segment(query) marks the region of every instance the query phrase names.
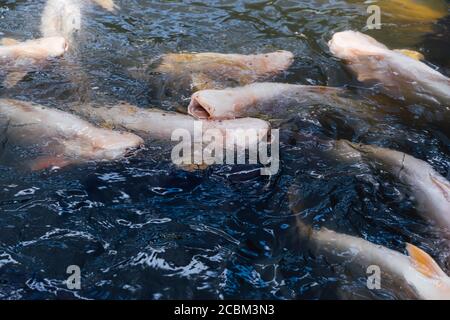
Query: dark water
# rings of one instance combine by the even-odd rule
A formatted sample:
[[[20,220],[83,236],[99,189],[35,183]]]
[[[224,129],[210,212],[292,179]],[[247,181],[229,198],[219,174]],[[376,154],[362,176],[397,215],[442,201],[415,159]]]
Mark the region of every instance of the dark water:
[[[326,107],[295,110],[287,118],[273,120],[274,126],[281,128],[281,170],[275,177],[261,177],[249,166],[215,166],[203,171],[185,172],[170,163],[170,147],[153,141],[134,157],[112,163],[92,163],[62,170],[29,173],[20,165],[29,150],[19,149],[2,137],[0,142],[0,299],[44,299],[51,298],[126,299],[231,298],[262,299],[402,298],[399,292],[371,292],[365,288],[365,280],[351,275],[344,268],[310,252],[298,240],[292,229],[295,215],[299,215],[305,222],[353,235],[403,252],[405,241],[417,244],[432,254],[448,272],[447,251],[439,237],[418,214],[404,187],[390,177],[367,166],[340,163],[324,154],[328,141],[343,138],[401,150],[429,162],[443,175],[449,177],[450,147],[448,124],[438,113],[420,106],[401,106],[391,102],[377,106],[377,120]],[[147,81],[153,63],[161,53],[185,51],[210,51],[250,53],[282,49],[294,52],[296,59],[294,66],[277,80],[293,83],[338,86],[355,83],[338,61],[330,56],[326,43],[334,32],[348,29],[365,30],[366,12],[361,2],[329,1],[129,1],[118,1],[122,8],[115,16],[90,5],[84,9],[83,27],[70,54],[40,71],[31,73],[13,89],[0,88],[0,95],[30,100],[65,109],[68,103],[127,101],[145,107],[154,96],[154,86]],[[368,32],[391,47],[421,49],[443,73],[448,71],[448,46],[448,18],[427,35],[412,23],[387,24],[381,31]],[[45,1],[4,1],[0,2],[0,35],[23,40],[39,36],[40,15]],[[69,291],[64,283],[68,265],[79,265],[82,272],[82,290]],[[172,103],[162,103],[163,108],[175,108]],[[178,104],[187,105],[182,97]]]

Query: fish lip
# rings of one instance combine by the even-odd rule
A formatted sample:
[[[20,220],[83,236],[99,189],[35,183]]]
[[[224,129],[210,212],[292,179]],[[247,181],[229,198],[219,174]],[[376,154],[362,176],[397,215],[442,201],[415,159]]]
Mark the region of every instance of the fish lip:
[[[188,107],[188,113],[192,116],[198,119],[211,119],[212,117],[211,111],[212,107],[207,103],[204,100],[203,102],[199,93],[195,93],[192,97],[190,103]]]

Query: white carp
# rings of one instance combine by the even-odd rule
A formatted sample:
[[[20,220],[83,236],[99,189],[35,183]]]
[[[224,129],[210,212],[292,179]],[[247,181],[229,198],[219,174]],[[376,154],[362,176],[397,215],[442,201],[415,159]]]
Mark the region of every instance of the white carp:
[[[72,36],[81,29],[83,15],[82,13],[84,6],[88,5],[93,2],[100,6],[107,11],[113,12],[120,8],[115,4],[113,0],[47,0],[41,18],[41,23],[40,30],[43,37],[62,36],[71,41]]]
[[[349,159],[370,159],[374,165],[394,175],[399,181],[407,186],[414,197],[417,204],[418,211],[426,218],[450,234],[450,182],[437,172],[426,162],[401,152],[389,149],[367,145],[357,144],[344,140],[340,140],[335,143],[335,148],[342,157]]]
[[[193,94],[188,109],[189,114],[200,119],[231,119],[243,116],[252,116],[261,113],[275,114],[282,109],[320,104],[339,105],[343,107],[347,107],[358,104],[345,97],[347,91],[344,89],[319,86],[311,86],[276,83],[254,83],[246,86],[221,90],[202,90]]]
[[[310,244],[314,252],[324,255],[330,259],[336,260],[342,263],[350,264],[352,271],[356,272],[358,276],[363,275],[367,276],[367,271],[370,266],[376,266],[380,268],[381,274],[381,288],[400,291],[396,293],[404,297],[428,300],[450,300],[450,278],[439,266],[431,256],[419,248],[411,244],[406,244],[407,255],[370,242],[360,238],[339,233],[324,228],[317,230],[305,225],[297,218],[297,227],[299,232]],[[388,288],[384,287],[386,283],[393,284]]]
[[[391,50],[371,37],[359,32],[351,31],[345,31],[334,34],[328,45],[332,54],[341,59],[345,62],[348,69],[357,76],[358,81],[373,85],[383,93],[394,98],[402,100],[409,104],[418,103],[422,103],[434,105],[442,105],[446,107],[450,106],[450,79],[430,67],[424,63],[402,52]]]
[[[228,87],[239,86],[249,84],[258,81],[266,80],[282,72],[290,67],[294,59],[293,53],[286,51],[277,51],[272,53],[250,55],[236,54],[225,54],[208,52],[206,53],[193,53],[167,54],[163,55],[155,71],[165,77],[168,84],[175,89],[189,89],[189,95],[198,90],[209,89],[222,89]]]
[[[28,102],[8,99],[0,99],[0,115],[7,119],[6,133],[9,143],[28,146],[37,146],[44,153],[31,166],[33,170],[39,170],[55,166],[61,167],[71,164],[89,161],[107,161],[119,159],[142,145],[144,141],[139,137],[130,133],[110,130],[97,127],[72,114],[55,109],[51,109],[43,106]]]
[[[62,37],[50,37],[33,40],[29,40],[22,43],[12,39],[2,39],[0,42],[0,63],[2,66],[0,73],[5,79],[3,84],[8,88],[12,87],[20,81],[28,72],[38,70],[52,58],[61,57],[68,49],[68,42]]]
[[[270,126],[268,122],[259,119],[251,118],[245,118],[230,120],[218,121],[210,120],[200,121],[188,115],[151,108],[140,108],[127,103],[110,106],[81,106],[74,109],[75,112],[104,126],[121,128],[135,132],[141,136],[145,136],[150,138],[164,140],[170,140],[174,131],[178,129],[183,129],[193,135],[196,123],[201,123],[203,132],[214,128],[221,132],[224,139],[231,138],[235,138],[226,135],[241,130],[253,129],[257,131],[262,130],[270,133]]]

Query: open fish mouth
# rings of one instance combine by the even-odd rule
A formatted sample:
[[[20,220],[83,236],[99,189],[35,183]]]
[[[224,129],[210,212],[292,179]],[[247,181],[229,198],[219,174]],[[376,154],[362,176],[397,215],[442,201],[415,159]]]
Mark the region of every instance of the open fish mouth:
[[[193,116],[199,119],[208,119],[212,117],[212,113],[211,112],[212,108],[209,104],[202,100],[198,94],[194,94],[188,107],[188,113]]]

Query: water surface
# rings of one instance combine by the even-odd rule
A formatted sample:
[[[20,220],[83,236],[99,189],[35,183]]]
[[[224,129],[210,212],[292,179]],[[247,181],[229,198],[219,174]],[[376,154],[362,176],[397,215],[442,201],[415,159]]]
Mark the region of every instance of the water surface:
[[[247,166],[215,166],[203,171],[186,172],[170,163],[170,147],[160,142],[149,142],[144,150],[133,157],[111,163],[91,163],[55,171],[29,172],[22,167],[32,151],[14,146],[3,137],[0,141],[0,299],[46,299],[59,298],[108,299],[267,299],[402,298],[400,293],[368,291],[364,279],[351,276],[342,264],[335,264],[308,251],[296,237],[291,227],[297,214],[306,222],[363,238],[402,252],[407,241],[427,249],[448,272],[448,252],[442,240],[417,213],[413,201],[406,196],[405,188],[391,177],[368,166],[341,163],[324,154],[329,140],[348,139],[402,150],[429,162],[444,176],[449,177],[450,145],[448,126],[439,114],[422,106],[402,106],[390,101],[376,106],[377,120],[325,106],[294,110],[282,119],[271,117],[274,127],[281,128],[281,171],[274,177],[260,177],[255,168]],[[281,49],[295,52],[294,66],[276,80],[291,83],[334,86],[355,85],[354,80],[328,52],[326,43],[334,32],[350,29],[365,31],[366,7],[362,2],[325,0],[303,1],[162,1],[122,0],[117,15],[105,12],[94,6],[84,8],[83,28],[69,54],[40,71],[31,73],[13,89],[0,88],[0,95],[34,101],[65,110],[70,103],[110,103],[125,101],[144,107],[156,102],[160,108],[173,109],[187,105],[188,96],[161,99],[159,88],[149,80],[154,63],[161,54],[180,51],[239,53],[259,53]],[[396,22],[387,20],[382,29],[367,32],[391,47],[421,50],[440,71],[449,74],[448,17],[425,33],[422,22]],[[44,1],[0,0],[0,36],[22,40],[39,37],[39,23]],[[82,290],[71,291],[64,285],[68,265],[79,265],[82,272]]]

